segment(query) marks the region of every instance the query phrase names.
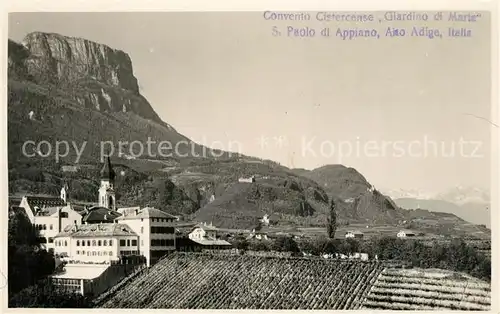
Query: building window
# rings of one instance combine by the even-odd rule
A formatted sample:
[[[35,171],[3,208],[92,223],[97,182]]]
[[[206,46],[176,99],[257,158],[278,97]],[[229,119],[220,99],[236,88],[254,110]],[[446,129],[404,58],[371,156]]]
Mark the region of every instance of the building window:
[[[84,255],[85,255],[85,251],[81,251],[81,254]]]
[[[64,240],[64,246],[67,246],[68,245],[66,240],[65,242]]]
[[[109,240],[109,246],[112,246],[113,241],[111,240]]]
[[[53,230],[53,226],[54,225],[50,224],[49,229],[52,230]]]
[[[76,242],[76,246],[80,246],[80,242],[78,239]]]
[[[120,246],[126,246],[126,240],[122,240],[124,239],[120,240]]]
[[[78,255],[80,255],[80,251],[77,250],[76,253]]]
[[[109,256],[113,256],[113,252],[111,251],[109,251]]]
[[[53,243],[54,241],[55,240],[51,237],[48,238],[48,243]]]
[[[107,240],[104,240],[103,242],[103,246],[107,246]]]
[[[85,241],[83,239],[81,245],[84,246],[85,246]]]
[[[144,227],[141,227],[141,234],[145,233],[144,232]]]
[[[98,240],[98,246],[102,246],[102,241],[100,240]]]
[[[131,244],[133,245],[131,246],[137,246],[137,240],[132,240]]]
[[[92,240],[92,246],[96,246],[96,240]]]
[[[144,246],[144,240],[141,240],[141,246]]]
[[[87,246],[91,246],[91,244],[90,240],[87,240]]]
[[[128,238],[127,242],[127,246],[131,246],[130,241]]]

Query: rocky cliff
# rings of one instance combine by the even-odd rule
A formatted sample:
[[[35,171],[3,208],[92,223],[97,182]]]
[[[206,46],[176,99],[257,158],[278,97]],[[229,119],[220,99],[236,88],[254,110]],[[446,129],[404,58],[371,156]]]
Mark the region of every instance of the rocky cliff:
[[[101,44],[84,39],[64,36],[57,34],[36,32],[28,34],[20,44],[9,41],[9,76],[14,76],[28,80],[59,90],[68,91],[72,99],[82,107],[89,108],[104,112],[133,112],[144,118],[163,123],[146,99],[140,94],[137,80],[133,73],[132,63],[128,54]]]

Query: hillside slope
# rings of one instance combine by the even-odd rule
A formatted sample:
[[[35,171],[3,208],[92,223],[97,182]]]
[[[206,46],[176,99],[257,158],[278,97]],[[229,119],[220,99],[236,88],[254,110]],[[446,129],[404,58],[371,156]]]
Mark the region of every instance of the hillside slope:
[[[284,167],[272,162],[210,149],[194,143],[161,120],[148,102],[140,93],[130,57],[124,52],[91,41],[54,34],[36,32],[27,35],[21,44],[9,40],[8,77],[9,194],[20,196],[24,194],[57,195],[64,180],[70,185],[69,197],[77,201],[95,202],[99,181],[100,158],[114,145],[112,160],[117,170],[117,198],[120,206],[151,205],[172,213],[190,215],[206,205],[214,198],[221,204],[232,195],[235,202],[247,196],[232,194],[239,176],[261,175],[273,178],[267,184],[271,191],[268,199],[256,200],[239,209],[245,217],[243,226],[236,224],[232,227],[247,227],[254,223],[257,214],[251,204],[257,206],[262,212],[287,211],[291,216],[310,215],[312,211],[307,199],[311,198],[326,205],[327,199],[323,191],[313,181],[293,175]],[[69,143],[69,151],[63,145],[60,159],[56,160],[54,151],[46,158],[37,153],[47,153],[47,147],[40,147],[40,152],[34,144],[27,145],[26,154],[34,154],[29,157],[23,152],[23,145],[29,140],[39,143],[46,140],[54,147],[57,141]],[[217,211],[225,211],[214,204],[198,215],[200,219],[217,221]],[[145,147],[150,139],[152,155],[145,151],[140,155],[140,147],[125,144],[123,154],[119,154],[119,143],[138,141]],[[77,172],[63,172],[62,165],[77,165]],[[163,156],[157,151],[161,142],[167,142],[172,150],[162,150]],[[75,147],[82,151],[79,161]]]

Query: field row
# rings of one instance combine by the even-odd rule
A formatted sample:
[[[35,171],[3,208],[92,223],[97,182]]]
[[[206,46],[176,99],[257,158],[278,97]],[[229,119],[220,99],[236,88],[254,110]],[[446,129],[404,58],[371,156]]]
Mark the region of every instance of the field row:
[[[383,268],[382,264],[351,261],[337,261],[239,256],[206,256],[202,254],[176,254],[165,259],[116,293],[117,294],[104,304],[104,308],[150,308],[203,309],[357,309]]]
[[[376,280],[366,298],[361,308],[370,309],[409,310],[489,310],[491,305],[491,293],[489,284],[467,276],[447,271],[430,269],[426,270],[410,269],[385,269]]]

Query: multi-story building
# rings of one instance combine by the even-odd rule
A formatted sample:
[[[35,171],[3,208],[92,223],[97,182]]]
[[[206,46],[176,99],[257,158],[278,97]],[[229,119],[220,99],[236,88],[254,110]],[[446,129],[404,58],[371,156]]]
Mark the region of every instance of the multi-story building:
[[[178,218],[158,209],[149,207],[143,208],[136,207],[134,208],[129,208],[117,209],[122,215],[115,220],[127,225],[138,234],[139,240],[139,246],[140,254],[146,258],[147,267],[153,264],[163,256],[176,250],[175,238],[175,222]]]
[[[55,248],[54,252],[57,256],[73,262],[96,262],[94,263],[117,261],[123,256],[134,255],[139,255],[139,249],[138,236],[128,225],[124,224],[111,223],[109,224],[96,224],[74,225],[67,227],[55,237]]]

